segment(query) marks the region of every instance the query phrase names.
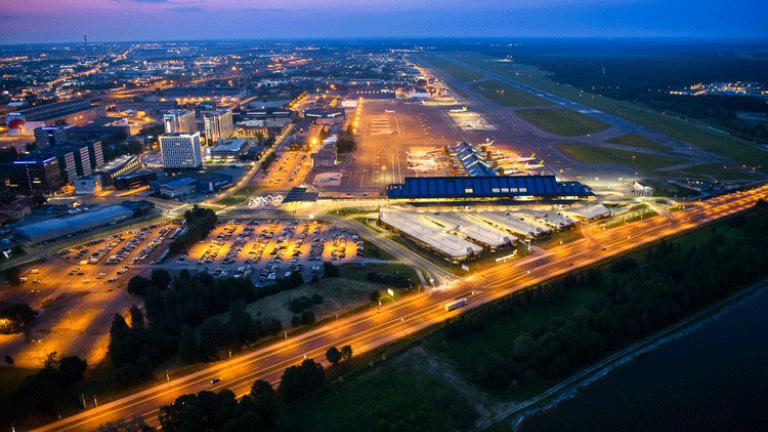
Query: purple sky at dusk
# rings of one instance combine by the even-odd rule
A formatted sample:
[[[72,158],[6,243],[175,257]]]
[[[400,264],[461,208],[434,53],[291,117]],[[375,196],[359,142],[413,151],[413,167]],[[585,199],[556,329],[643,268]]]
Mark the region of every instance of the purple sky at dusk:
[[[768,2],[752,0],[736,0],[728,2],[709,0],[642,1],[636,0],[417,0],[42,0],[1,0],[0,5],[0,44],[80,41],[84,31],[92,42],[107,41],[230,39],[395,37],[619,37],[768,38],[768,26],[762,17],[768,16]]]

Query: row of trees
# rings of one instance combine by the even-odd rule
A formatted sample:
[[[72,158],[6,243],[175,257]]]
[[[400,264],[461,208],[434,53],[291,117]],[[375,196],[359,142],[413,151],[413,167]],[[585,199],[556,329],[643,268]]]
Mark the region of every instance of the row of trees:
[[[256,379],[249,394],[244,396],[238,401],[230,390],[223,390],[218,393],[204,391],[199,393],[181,396],[172,404],[160,408],[159,419],[164,432],[201,431],[238,432],[288,432],[292,430],[292,420],[285,405],[297,401],[320,389],[326,382],[324,367],[312,359],[306,359],[301,364],[287,368],[283,374],[277,391],[266,381]],[[334,365],[342,358],[349,359],[352,355],[351,346],[345,346],[340,351],[335,348],[329,349],[327,356],[335,358]]]
[[[169,248],[170,252],[175,254],[186,250],[193,245],[203,239],[215,228],[217,221],[216,213],[212,210],[199,207],[195,205],[192,210],[187,210],[184,214],[187,226],[187,232],[180,236],[170,243]]]
[[[21,303],[8,306],[0,311],[0,334],[12,334],[19,330],[19,328],[29,324],[37,317],[39,313],[26,304]]]
[[[478,382],[488,388],[498,390],[508,389],[513,382],[530,383],[540,378],[561,379],[581,368],[600,360],[608,353],[677,321],[699,308],[725,297],[744,284],[753,283],[768,276],[768,206],[761,200],[753,210],[730,221],[727,230],[737,232],[730,240],[714,227],[709,241],[705,244],[684,249],[678,244],[671,244],[664,241],[649,249],[641,261],[625,257],[608,266],[608,275],[597,269],[570,276],[507,298],[470,316],[450,321],[444,329],[448,341],[479,331],[493,318],[561,302],[573,288],[589,288],[606,291],[606,297],[569,317],[554,317],[546,324],[516,338],[511,352],[491,355],[481,361],[476,376]]]
[[[69,390],[82,380],[87,366],[85,361],[76,356],[70,356],[57,359],[57,352],[49,353],[42,368],[37,374],[28,376],[24,379],[17,392],[16,403],[18,412],[33,412],[38,416],[49,418],[55,418],[61,404],[66,401],[67,396],[71,396]],[[73,400],[68,402],[76,403]]]

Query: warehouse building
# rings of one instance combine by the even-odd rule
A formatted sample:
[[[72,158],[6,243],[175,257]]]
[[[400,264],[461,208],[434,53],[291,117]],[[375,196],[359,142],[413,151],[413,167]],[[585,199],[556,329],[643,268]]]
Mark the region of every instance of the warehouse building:
[[[134,212],[120,205],[116,205],[100,209],[87,212],[73,216],[50,219],[40,222],[19,227],[14,230],[14,235],[17,239],[31,243],[38,243],[55,239],[79,232],[96,228],[104,225],[121,222],[132,217]]]
[[[454,264],[476,259],[482,255],[483,247],[452,234],[446,228],[421,214],[392,208],[381,208],[378,218],[384,227],[414,242],[421,247],[433,252]]]

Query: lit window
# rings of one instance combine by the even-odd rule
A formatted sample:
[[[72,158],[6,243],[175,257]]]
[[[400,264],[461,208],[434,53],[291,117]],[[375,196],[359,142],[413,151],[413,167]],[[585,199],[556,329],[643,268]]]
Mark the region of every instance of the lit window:
[[[469,188],[465,188],[464,192],[468,194],[469,194],[473,193],[473,189]]]

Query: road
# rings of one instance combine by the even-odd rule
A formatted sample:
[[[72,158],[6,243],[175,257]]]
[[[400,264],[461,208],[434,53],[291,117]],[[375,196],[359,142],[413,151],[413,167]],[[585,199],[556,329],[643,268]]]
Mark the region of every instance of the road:
[[[604,231],[590,243],[589,239],[572,242],[540,254],[535,254],[509,265],[458,281],[452,281],[421,294],[409,296],[399,302],[327,323],[300,335],[275,341],[257,350],[211,366],[203,370],[168,381],[127,397],[88,409],[79,414],[54,422],[35,431],[78,431],[93,430],[101,424],[121,418],[144,416],[148,424],[157,425],[158,407],[169,403],[179,396],[204,390],[230,389],[240,396],[247,394],[254,380],[263,379],[276,384],[285,369],[308,358],[323,359],[325,351],[330,346],[350,345],[357,354],[384,347],[397,340],[464,312],[460,309],[447,313],[442,306],[453,298],[467,297],[470,304],[463,309],[468,310],[545,280],[640,246],[746,209],[768,196],[768,185],[759,188],[712,199],[692,208],[675,213],[675,220],[658,217]],[[210,384],[212,378],[221,378],[220,383]]]

